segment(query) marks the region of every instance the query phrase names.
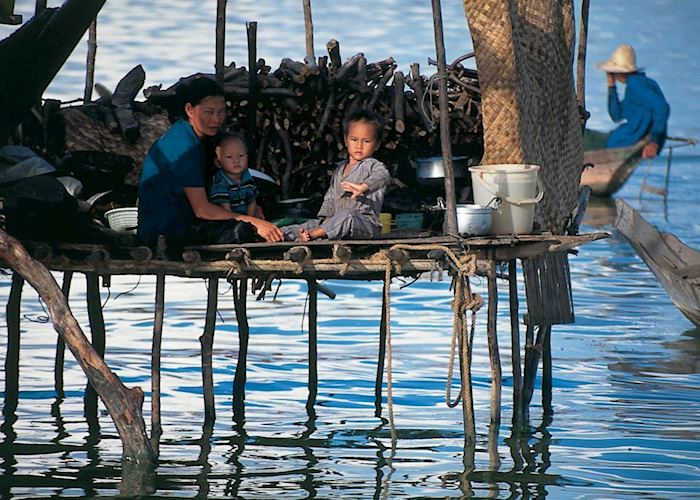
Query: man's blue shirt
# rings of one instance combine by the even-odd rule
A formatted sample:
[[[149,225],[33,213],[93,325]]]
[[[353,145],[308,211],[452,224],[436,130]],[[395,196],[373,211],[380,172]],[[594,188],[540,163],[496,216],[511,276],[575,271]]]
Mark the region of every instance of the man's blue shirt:
[[[609,87],[608,100],[608,109],[611,119],[615,122],[626,121],[611,133],[607,143],[607,147],[620,147],[634,144],[648,134],[651,134],[651,141],[659,145],[659,150],[663,147],[667,133],[667,122],[670,112],[670,108],[658,84],[642,72],[628,74],[624,98],[621,102],[617,93],[616,86]]]

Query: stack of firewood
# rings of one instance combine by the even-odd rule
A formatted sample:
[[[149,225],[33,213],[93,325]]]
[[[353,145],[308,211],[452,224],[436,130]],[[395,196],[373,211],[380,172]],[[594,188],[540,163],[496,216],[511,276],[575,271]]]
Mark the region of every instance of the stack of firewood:
[[[440,155],[438,95],[436,76],[422,77],[418,63],[412,64],[408,76],[399,70],[392,58],[370,64],[361,52],[342,62],[337,41],[331,40],[327,45],[329,55],[310,63],[283,59],[275,71],[262,59],[258,60],[254,80],[246,68],[232,63],[225,69],[223,79],[229,110],[224,128],[242,133],[248,137],[251,166],[272,176],[280,182],[282,198],[321,195],[327,188],[329,173],[337,162],[345,157],[342,123],[346,113],[354,107],[371,109],[385,120],[384,139],[375,156],[384,162],[396,178],[406,184],[412,184],[411,158]],[[479,86],[476,71],[463,67],[462,62],[472,54],[458,59],[448,66],[447,75],[451,137],[454,153],[480,156],[483,149]],[[175,95],[177,86],[200,74],[184,78],[170,88],[150,87],[143,91],[148,103],[165,107],[173,116],[180,112]],[[251,118],[251,109],[256,110],[254,123]]]

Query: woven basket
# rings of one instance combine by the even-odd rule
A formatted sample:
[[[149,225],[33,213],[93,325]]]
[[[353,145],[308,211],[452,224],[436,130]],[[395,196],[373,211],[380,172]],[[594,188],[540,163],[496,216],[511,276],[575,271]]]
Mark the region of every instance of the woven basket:
[[[132,233],[135,233],[138,223],[138,209],[135,207],[127,207],[123,208],[119,208],[110,210],[104,213],[110,228],[117,231],[124,231]]]

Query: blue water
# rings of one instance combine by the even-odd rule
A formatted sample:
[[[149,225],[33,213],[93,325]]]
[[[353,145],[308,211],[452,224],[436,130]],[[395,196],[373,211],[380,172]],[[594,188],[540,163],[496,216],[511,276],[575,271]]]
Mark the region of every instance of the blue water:
[[[217,420],[212,431],[203,430],[199,340],[204,324],[206,282],[168,278],[163,347],[161,462],[144,487],[153,497],[432,498],[700,498],[700,331],[679,313],[651,273],[613,227],[614,205],[598,201],[591,204],[583,231],[608,231],[612,237],[585,246],[570,261],[577,323],[555,326],[552,335],[554,416],[543,420],[539,387],[531,405],[531,428],[513,434],[509,328],[505,295],[501,295],[498,323],[504,378],[502,421],[499,428],[488,428],[490,377],[485,331],[485,309],[478,314],[473,366],[477,441],[475,450],[464,449],[461,410],[447,408],[444,399],[452,320],[448,284],[425,278],[403,289],[396,280],[392,288],[394,410],[399,441],[393,451],[387,422],[374,417],[374,386],[382,287],[378,282],[325,282],[338,294],[335,300],[319,297],[319,387],[314,420],[305,411],[307,374],[306,291],[304,282],[284,281],[275,300],[248,301],[251,330],[245,427],[232,422],[231,397],[238,345],[231,291],[221,284],[214,357]],[[22,341],[17,419],[3,418],[0,449],[0,498],[113,496],[136,481],[120,464],[121,446],[113,424],[101,405],[96,419],[86,418],[83,395],[86,378],[69,353],[66,357],[65,397],[59,400],[53,389],[53,359],[56,336],[36,295],[26,286],[22,304]],[[591,5],[586,99],[594,129],[613,126],[605,114],[605,83],[592,64],[607,57],[617,43],[633,43],[649,75],[658,80],[672,106],[671,135],[700,138],[697,46],[700,36],[692,20],[700,14],[700,3],[691,0],[643,1]],[[149,84],[171,85],[179,76],[212,69],[215,2],[108,1],[99,18],[97,80],[112,88],[133,65],[144,64]],[[340,40],[343,58],[362,50],[371,62],[393,55],[404,69],[417,60],[428,74],[427,58],[434,55],[429,1],[356,1],[351,4],[312,0],[318,54],[331,36]],[[128,386],[150,387],[150,341],[153,324],[154,279],[115,276],[110,289],[102,288],[107,335],[106,361]],[[696,200],[700,150],[688,146],[674,152],[667,203],[659,196],[640,192],[642,182],[663,187],[666,156],[641,164],[619,193],[650,221],[700,249],[700,206]],[[259,54],[274,66],[281,57],[303,58],[304,49],[301,1],[229,2],[227,60],[245,61],[244,20],[258,20]],[[448,60],[472,49],[460,2],[443,2]],[[82,42],[46,94],[66,99],[82,96],[85,47]],[[74,277],[70,308],[87,330],[84,279]],[[17,0],[15,11],[30,16],[35,2]],[[0,278],[1,296],[8,296],[10,278]],[[0,359],[5,360],[6,335],[0,335]],[[474,289],[485,295],[485,284],[476,278]],[[150,407],[148,395],[143,409],[148,419]],[[2,26],[0,37],[12,31]]]

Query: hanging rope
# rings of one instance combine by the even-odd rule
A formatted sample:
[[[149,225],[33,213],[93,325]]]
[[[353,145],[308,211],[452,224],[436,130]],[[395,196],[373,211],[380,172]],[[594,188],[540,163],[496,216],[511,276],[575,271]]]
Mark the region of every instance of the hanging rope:
[[[393,448],[397,440],[397,435],[394,418],[393,405],[393,386],[392,363],[392,348],[391,337],[390,314],[390,290],[392,267],[392,262],[387,256],[386,261],[386,266],[384,280],[385,284],[384,289],[384,300],[386,305],[384,318],[386,333],[386,350],[387,356],[386,360],[387,386],[387,402],[392,444]]]

